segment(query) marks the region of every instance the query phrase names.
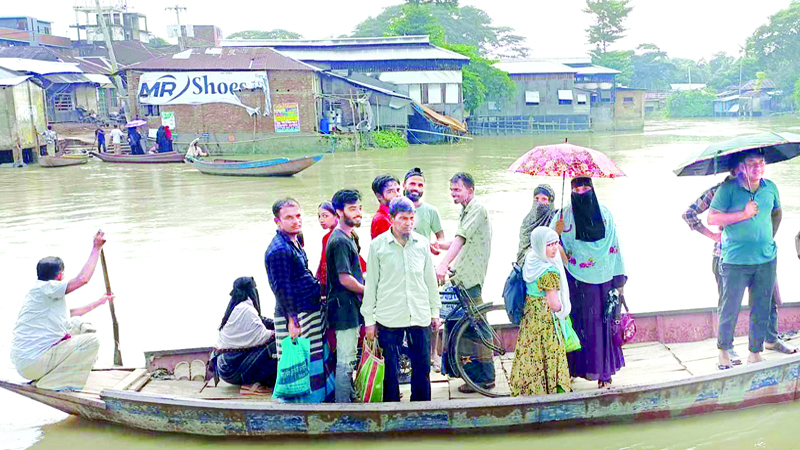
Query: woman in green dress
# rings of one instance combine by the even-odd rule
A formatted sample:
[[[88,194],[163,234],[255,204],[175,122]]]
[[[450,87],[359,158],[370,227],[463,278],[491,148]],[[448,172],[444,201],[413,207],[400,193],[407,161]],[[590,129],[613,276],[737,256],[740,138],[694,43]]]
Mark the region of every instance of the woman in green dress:
[[[523,317],[520,323],[514,361],[510,377],[510,385],[512,396],[552,394],[571,391],[571,383],[563,335],[559,319],[566,319],[570,312],[569,291],[562,261],[559,255],[559,238],[556,232],[546,227],[536,227],[531,234],[531,247],[526,256],[523,268],[523,277],[526,283],[527,291]]]

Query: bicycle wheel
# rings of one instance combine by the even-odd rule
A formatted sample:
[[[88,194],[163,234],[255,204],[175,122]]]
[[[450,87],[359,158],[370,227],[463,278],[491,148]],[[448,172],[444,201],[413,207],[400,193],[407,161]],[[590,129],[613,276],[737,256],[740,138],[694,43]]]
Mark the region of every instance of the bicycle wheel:
[[[514,343],[503,342],[504,333],[500,330],[501,326],[490,324],[486,317],[490,313],[501,310],[505,315],[505,309],[503,305],[488,304],[478,306],[478,313],[473,321],[465,318],[454,332],[455,339],[451,347],[454,362],[458,373],[468,387],[481,394],[488,397],[503,397],[511,394],[508,382],[513,362],[513,353],[511,349]]]

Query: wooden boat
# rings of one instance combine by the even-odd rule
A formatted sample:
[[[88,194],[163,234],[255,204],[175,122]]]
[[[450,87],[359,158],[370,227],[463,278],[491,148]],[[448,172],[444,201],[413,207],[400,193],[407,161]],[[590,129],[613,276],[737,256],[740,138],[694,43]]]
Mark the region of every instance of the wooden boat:
[[[184,160],[184,154],[176,152],[159,153],[155,154],[133,155],[127,154],[119,155],[107,153],[100,153],[92,150],[91,154],[104,162],[115,163],[182,163]]]
[[[199,379],[207,378],[205,365],[211,348],[200,348],[145,353],[147,367],[140,369],[109,369],[93,371],[85,388],[77,392],[56,392],[38,389],[24,382],[0,381],[0,386],[68,413],[86,418],[144,430],[206,435],[249,436],[275,436],[349,434],[382,434],[433,430],[444,431],[504,430],[520,428],[538,428],[551,424],[628,422],[681,417],[769,404],[795,401],[799,397],[800,354],[786,355],[764,350],[765,362],[721,371],[716,370],[716,341],[712,338],[699,341],[677,343],[643,342],[625,345],[626,366],[614,376],[614,388],[598,390],[595,382],[575,381],[573,393],[525,397],[488,398],[457,392],[462,381],[431,373],[433,401],[409,403],[407,391],[402,403],[342,404],[310,405],[279,403],[267,396],[240,396],[238,387],[221,382],[217,387],[207,381],[165,380],[156,373],[174,371],[177,364],[186,361],[199,368]],[[800,303],[782,307],[782,315],[792,322],[799,320]],[[740,354],[746,354],[746,338],[740,337],[734,342]],[[503,383],[505,370],[498,370],[498,387]],[[665,315],[658,315],[657,320],[664,322]]]
[[[322,159],[323,155],[316,156],[306,157],[294,159],[281,158],[266,160],[255,160],[251,161],[239,160],[213,159],[209,161],[188,157],[185,160],[202,173],[214,175],[266,177],[269,176],[291,176],[304,170]]]
[[[88,163],[89,154],[67,154],[69,155],[55,156],[46,155],[39,157],[39,165],[42,167],[63,167]]]

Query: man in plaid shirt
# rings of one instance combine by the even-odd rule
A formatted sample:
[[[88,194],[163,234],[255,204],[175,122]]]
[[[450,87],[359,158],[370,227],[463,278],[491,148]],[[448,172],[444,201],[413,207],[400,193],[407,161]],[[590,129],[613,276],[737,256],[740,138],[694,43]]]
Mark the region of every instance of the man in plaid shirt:
[[[714,241],[714,245],[712,261],[712,269],[717,284],[719,297],[718,306],[722,298],[722,278],[719,271],[721,264],[721,227],[719,232],[714,232],[705,226],[698,216],[708,210],[718,188],[725,182],[735,179],[736,175],[732,173],[722,182],[706,190],[694,203],[689,206],[682,216],[683,220],[694,230]],[[784,343],[778,336],[778,319],[777,304],[775,300],[775,295],[779,295],[776,281],[771,309],[770,320],[765,343],[765,348],[789,354],[796,353],[797,349]],[[730,350],[729,353],[732,364],[737,365],[741,364],[741,360],[734,350]],[[796,239],[797,251],[800,259],[800,232]]]

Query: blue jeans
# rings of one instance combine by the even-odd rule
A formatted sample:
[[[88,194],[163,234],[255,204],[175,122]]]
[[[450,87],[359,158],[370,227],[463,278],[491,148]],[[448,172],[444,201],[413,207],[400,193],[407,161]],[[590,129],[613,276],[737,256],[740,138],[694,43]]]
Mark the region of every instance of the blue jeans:
[[[773,301],[770,310],[770,317],[765,342],[772,344],[778,341],[779,337],[778,332],[778,315],[776,299],[778,287],[776,279],[776,283],[773,294]],[[721,273],[722,259],[715,255],[712,260],[712,268],[718,288],[719,297],[718,304],[718,308],[722,308],[722,303],[723,283]],[[749,305],[752,305],[753,301],[752,291],[749,291]]]
[[[336,330],[336,362],[335,385],[335,403],[351,403],[354,395],[353,380],[353,373],[356,362],[358,340],[359,334],[359,327],[343,330]]]
[[[770,322],[772,309],[777,313],[777,309],[773,300],[773,294],[775,283],[777,262],[773,259],[771,262],[755,265],[737,265],[725,263],[721,264],[721,273],[723,281],[723,292],[721,305],[718,312],[719,324],[718,349],[729,350],[733,348],[734,332],[745,289],[749,289],[751,293],[749,340],[749,350],[754,353],[761,352],[770,327]]]
[[[399,386],[400,358],[404,337],[407,336],[409,357],[412,369],[411,380],[411,401],[427,401],[431,400],[430,366],[431,332],[430,327],[389,328],[378,324],[378,342],[383,352],[385,367],[383,390],[384,402],[400,402]]]

